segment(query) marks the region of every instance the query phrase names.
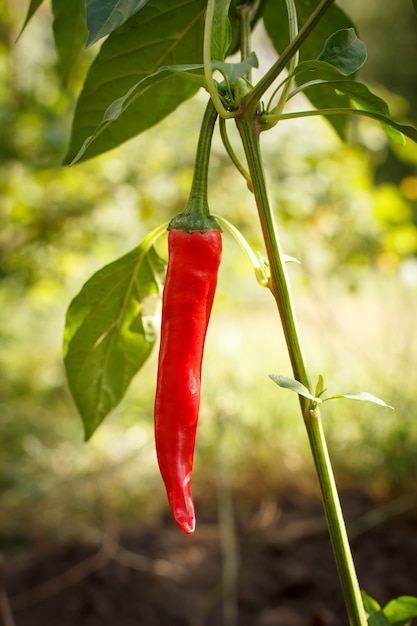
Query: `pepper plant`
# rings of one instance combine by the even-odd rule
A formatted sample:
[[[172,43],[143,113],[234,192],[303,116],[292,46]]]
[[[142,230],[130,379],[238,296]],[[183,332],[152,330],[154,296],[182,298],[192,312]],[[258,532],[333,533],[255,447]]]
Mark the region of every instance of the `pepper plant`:
[[[53,30],[64,78],[73,70],[80,47],[104,40],[92,63],[76,105],[66,164],[75,164],[112,149],[153,126],[202,89],[207,92],[207,109],[202,121],[189,200],[183,212],[148,235],[134,250],[95,273],[68,307],[64,341],[64,360],[70,389],[83,421],[86,440],[90,438],[102,421],[121,400],[130,383],[149,356],[157,338],[157,324],[147,305],[163,293],[162,325],[155,410],[155,428],[158,459],[174,518],[183,530],[193,533],[195,524],[194,509],[190,487],[200,395],[201,361],[220,260],[222,228],[236,236],[251,260],[259,284],[269,290],[275,299],[291,362],[292,377],[271,373],[271,379],[280,387],[297,393],[320,485],[330,535],[351,626],[409,623],[417,614],[417,599],[403,596],[382,608],[366,594],[361,595],[323,430],[320,411],[322,403],[339,398],[368,401],[387,407],[386,403],[368,392],[338,393],[327,397],[322,375],[315,384],[308,373],[286,268],[290,259],[283,254],[263,168],[260,136],[287,119],[323,116],[342,140],[346,140],[349,120],[357,115],[373,119],[394,143],[402,144],[407,138],[417,143],[417,129],[392,119],[387,104],[355,76],[366,60],[366,46],[357,36],[351,18],[332,0],[106,0],[52,0]],[[259,260],[234,226],[221,215],[212,215],[209,211],[207,181],[213,129],[218,122],[224,148],[255,199],[267,255]],[[251,42],[252,30],[260,21],[277,52],[277,60],[254,75],[259,63]],[[169,260],[165,286],[166,264],[154,248],[154,242],[169,228]],[[230,138],[230,125],[236,125],[246,161],[242,163]],[[43,1],[31,0],[24,28]]]

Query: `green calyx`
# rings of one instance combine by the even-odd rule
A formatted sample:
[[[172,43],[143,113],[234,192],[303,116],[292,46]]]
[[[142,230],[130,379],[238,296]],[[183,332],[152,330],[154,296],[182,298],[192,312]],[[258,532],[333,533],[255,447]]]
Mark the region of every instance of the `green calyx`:
[[[185,210],[173,218],[168,225],[168,230],[182,230],[188,232],[205,232],[215,230],[222,230],[216,219],[211,215],[210,215],[207,203],[197,199],[197,198],[190,199]]]
[[[218,114],[211,99],[207,106],[202,122],[198,144],[192,184],[190,195],[185,210],[173,218],[168,226],[168,230],[182,230],[188,232],[205,232],[213,230],[222,230],[214,217],[210,213],[208,203],[208,171],[212,140],[214,129]]]

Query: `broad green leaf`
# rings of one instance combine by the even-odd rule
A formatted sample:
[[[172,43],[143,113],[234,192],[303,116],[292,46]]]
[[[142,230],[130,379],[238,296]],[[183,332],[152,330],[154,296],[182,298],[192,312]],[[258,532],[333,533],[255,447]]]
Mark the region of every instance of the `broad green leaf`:
[[[392,409],[394,408],[392,407],[379,398],[367,392],[350,392],[342,394],[335,394],[322,400],[326,401],[339,398],[343,398],[353,400],[364,401],[368,401],[381,406]]]
[[[417,14],[417,0],[412,0],[412,1],[414,8],[414,9]]]
[[[279,386],[290,390],[317,403],[321,403],[321,400],[310,393],[308,389],[301,383],[297,380],[280,375],[270,374],[269,378]]]
[[[149,0],[106,0],[104,3],[103,0],[86,0],[86,9],[88,32],[87,46],[92,45],[101,38],[115,30],[146,5]]]
[[[94,274],[71,303],[67,313],[64,337],[64,359],[69,386],[83,421],[86,440],[90,437],[105,417],[121,400],[134,376],[142,366],[150,354],[156,338],[156,334],[152,306],[161,290],[166,265],[149,245],[146,238],[137,248]]]
[[[22,34],[28,23],[39,7],[42,4],[43,0],[31,0],[28,9],[23,25],[20,32],[19,36]]]
[[[341,8],[334,4],[330,8],[302,46],[300,50],[300,61],[316,59],[321,52],[326,41],[338,30],[353,28],[354,24]],[[276,2],[276,0],[266,0],[263,9],[263,17],[266,30],[278,54],[282,53],[289,43],[289,33],[283,26],[288,20],[285,2]],[[348,106],[348,99],[338,98],[334,92],[311,88],[306,95],[314,106],[319,109],[334,108],[338,106]],[[311,14],[319,4],[321,0],[295,0],[299,25],[300,29]],[[347,118],[343,116],[328,116],[328,120],[341,138],[346,138]]]
[[[366,45],[357,37],[353,28],[339,30],[326,41],[324,48],[318,57],[318,59],[336,67],[343,75],[348,76],[354,73],[362,67],[366,60],[367,56]]]
[[[101,122],[92,135],[86,139],[80,150],[71,163],[74,164],[82,159],[84,154],[94,141],[96,141],[112,122],[117,121],[122,114],[130,107],[152,86],[175,74],[181,77],[187,78],[193,82],[197,87],[205,87],[205,81],[204,75],[198,75],[196,72],[203,69],[203,64],[195,64],[197,65],[169,66],[162,67],[154,73],[148,76],[130,88],[128,92],[123,96],[114,101],[107,109],[104,114]]]
[[[177,2],[167,4],[165,0],[150,0],[145,7],[109,36],[103,44],[89,71],[75,111],[70,145],[65,162],[72,162],[87,138],[91,137],[102,122],[104,113],[113,102],[125,96],[132,87],[164,66],[179,65],[192,62],[197,64],[202,63],[202,48],[205,5],[205,0],[181,0],[181,5]],[[95,141],[85,151],[81,159],[90,158],[113,148],[151,127],[177,108],[180,103],[195,94],[198,87],[174,74],[149,86],[118,119],[102,131]]]
[[[317,80],[343,80],[345,77],[337,67],[321,60],[312,60],[308,61],[299,62],[292,75],[287,78],[295,77],[296,81],[299,86],[308,81]]]
[[[232,39],[232,33],[231,26],[228,15],[231,2],[231,0],[215,0],[212,29],[211,44],[211,59],[217,61],[224,61],[227,52],[230,46]]]
[[[152,86],[174,74],[190,82],[197,88],[205,88],[206,82],[203,72],[204,64],[196,64],[192,65],[178,65],[162,67],[152,74],[146,77],[131,87],[126,94],[112,103],[107,109],[104,114],[101,122],[92,135],[86,139],[80,150],[71,163],[74,164],[82,159],[85,152],[91,145],[112,122],[114,122],[148,90]],[[211,65],[213,69],[217,69],[227,76],[230,82],[233,83],[240,77],[247,73],[248,69],[253,67],[257,67],[258,61],[255,54],[253,52],[244,62],[232,64],[232,63],[213,62]]]
[[[55,43],[58,53],[65,83],[78,55],[85,43],[87,36],[87,32],[85,10],[85,0],[52,0],[52,8],[54,17],[53,28]]]
[[[377,601],[366,593],[365,591],[361,590],[361,596],[365,612],[369,615],[370,615],[381,610],[381,607]]]
[[[401,596],[393,600],[392,600],[383,608],[383,612],[392,626],[404,626],[409,623],[412,619],[417,618],[417,598],[410,596]]]

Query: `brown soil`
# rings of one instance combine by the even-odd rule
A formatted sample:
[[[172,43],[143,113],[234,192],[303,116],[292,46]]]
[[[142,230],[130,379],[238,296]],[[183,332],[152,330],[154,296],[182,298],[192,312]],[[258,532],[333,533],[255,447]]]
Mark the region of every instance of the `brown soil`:
[[[232,583],[229,601],[224,610],[222,591],[222,546],[218,524],[200,518],[194,536],[185,536],[168,518],[157,525],[129,528],[100,545],[73,540],[53,547],[32,549],[29,553],[9,559],[5,565],[5,587],[16,626],[321,626],[347,626],[348,622],[320,502],[304,494],[292,493],[264,505],[253,515],[236,523],[238,575],[237,588]],[[416,500],[403,500],[378,509],[362,493],[345,493],[342,499],[352,541],[352,547],[362,587],[382,604],[399,595],[417,595],[417,519]],[[232,549],[233,541],[229,538],[226,544]],[[233,579],[233,558],[229,563]]]

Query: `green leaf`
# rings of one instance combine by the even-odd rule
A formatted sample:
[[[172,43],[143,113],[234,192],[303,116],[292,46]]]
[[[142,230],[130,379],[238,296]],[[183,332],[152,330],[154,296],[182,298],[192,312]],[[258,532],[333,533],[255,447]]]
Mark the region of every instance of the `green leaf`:
[[[361,590],[361,596],[365,612],[369,615],[370,615],[381,610],[381,607],[377,601],[366,593],[365,591]]]
[[[300,61],[315,59],[321,54],[325,42],[336,32],[341,30],[354,28],[354,25],[349,16],[337,5],[332,5],[301,47],[300,52]],[[278,53],[282,53],[289,43],[289,34],[287,29],[282,26],[288,22],[286,6],[286,2],[281,2],[277,3],[276,0],[266,0],[263,10],[263,19],[268,34],[274,46]],[[296,5],[299,29],[303,26],[313,12],[320,5],[321,0],[295,0]]]
[[[67,81],[70,71],[74,64],[78,55],[83,47],[87,37],[87,31],[85,17],[85,0],[73,0],[70,2],[67,0],[52,0],[52,8],[54,17],[53,28],[55,43],[58,53],[65,83]]]
[[[318,59],[336,67],[343,75],[348,76],[356,72],[365,63],[367,56],[366,46],[361,40],[357,38],[356,34],[353,28],[339,30],[333,34],[326,42],[323,50],[318,57]]]
[[[192,65],[178,65],[161,67],[154,73],[143,79],[131,87],[126,94],[112,103],[107,109],[104,114],[101,122],[92,135],[85,140],[78,153],[74,158],[71,165],[76,163],[81,160],[85,152],[90,146],[112,122],[114,122],[148,90],[150,86],[154,85],[173,74],[187,80],[197,88],[206,88],[206,81],[203,71],[204,67],[203,64],[194,64]],[[211,65],[213,69],[217,69],[227,76],[230,82],[234,83],[237,79],[246,74],[249,68],[258,67],[258,62],[256,54],[252,53],[245,61],[238,63],[231,63],[213,62]]]
[[[230,46],[232,39],[232,34],[231,25],[228,16],[231,0],[216,0],[215,2],[213,20],[211,42],[211,59],[217,61],[224,61],[227,52]]]
[[[31,0],[28,9],[23,25],[19,34],[19,38],[20,37],[27,25],[30,20],[40,6],[42,4],[43,0]]]
[[[318,380],[316,387],[315,394],[316,397],[320,397],[325,393],[327,389],[325,388],[324,387],[324,380],[322,375],[319,375]]]
[[[412,0],[412,1],[414,8],[414,9],[417,14],[417,0]]]
[[[147,4],[148,0],[106,0],[104,3],[103,0],[86,0],[86,6],[87,24],[89,33],[87,42],[87,46],[93,45],[96,41],[112,32],[124,23]]]
[[[75,111],[70,144],[65,162],[70,163],[78,153],[86,138],[91,137],[102,122],[104,113],[113,102],[125,96],[132,86],[156,72],[162,67],[193,62],[197,64],[202,63],[202,45],[204,24],[205,0],[184,0],[167,3],[163,0],[150,0],[145,7],[109,36],[103,44],[89,71]],[[119,118],[109,127],[104,129],[83,154],[82,159],[90,158],[113,148],[151,127],[177,108],[180,103],[195,94],[198,87],[174,74],[149,86]]]
[[[229,82],[233,84],[241,77],[249,73],[252,68],[257,68],[259,64],[256,54],[253,52],[243,61],[235,63],[231,63],[221,62],[215,61],[211,63],[211,67],[220,71],[223,75],[223,76],[227,77]]]
[[[300,61],[316,59],[321,52],[326,41],[338,30],[354,28],[354,24],[342,9],[334,3],[330,8],[302,46],[300,50]],[[285,2],[276,2],[276,0],[266,0],[263,10],[263,18],[266,30],[277,52],[281,54],[289,43],[289,37],[288,30],[282,27],[288,20]],[[342,98],[338,99],[334,92],[311,88],[306,95],[312,104],[318,109],[334,108],[338,106],[348,106],[348,100]],[[299,25],[300,29],[314,10],[320,4],[320,0],[295,0]],[[328,120],[341,138],[346,138],[347,118],[343,116],[328,116]]]
[[[372,613],[368,619],[368,626],[390,626],[390,623],[387,618],[382,611],[377,611],[379,612]]]
[[[390,601],[383,609],[383,613],[388,619],[390,624],[394,626],[405,626],[413,619],[417,617],[417,598],[410,596],[402,596]]]
[[[152,307],[161,290],[165,269],[165,263],[145,239],[139,246],[124,256],[103,268],[91,277],[71,303],[67,313],[64,337],[64,360],[70,390],[83,420],[86,440],[90,437],[105,417],[121,400],[134,376],[142,366],[150,354],[156,338],[156,332]]]
[[[339,398],[343,398],[353,400],[364,401],[368,401],[373,403],[393,410],[393,407],[387,404],[379,398],[367,392],[350,392],[342,394],[335,394],[322,400],[326,401]]]
[[[316,60],[303,61],[298,64],[291,76],[296,77],[297,84],[300,85],[304,82],[316,79],[329,80],[339,80],[343,79],[343,75],[337,67],[321,60],[316,59]]]
[[[198,88],[206,85],[204,75],[199,75],[195,73],[203,68],[202,64],[195,65],[188,65],[168,66],[162,67],[154,73],[148,76],[131,87],[127,93],[113,102],[107,109],[104,114],[101,122],[92,135],[85,140],[78,153],[71,162],[71,165],[81,160],[86,152],[94,141],[96,141],[112,122],[117,121],[122,114],[130,107],[152,86],[175,74],[181,77],[189,79]]]
[[[269,378],[279,386],[290,390],[317,403],[321,403],[321,400],[310,393],[308,389],[301,383],[297,380],[280,375],[270,374]]]

